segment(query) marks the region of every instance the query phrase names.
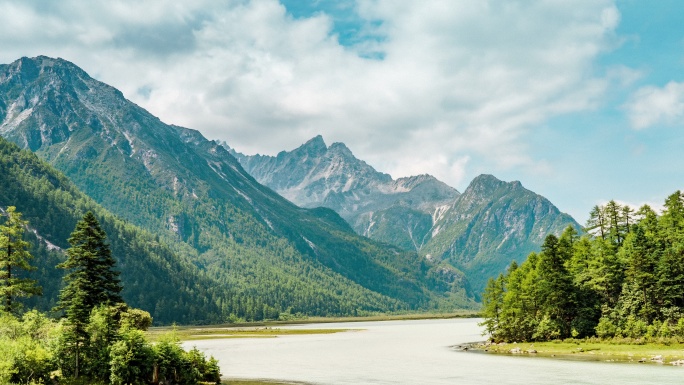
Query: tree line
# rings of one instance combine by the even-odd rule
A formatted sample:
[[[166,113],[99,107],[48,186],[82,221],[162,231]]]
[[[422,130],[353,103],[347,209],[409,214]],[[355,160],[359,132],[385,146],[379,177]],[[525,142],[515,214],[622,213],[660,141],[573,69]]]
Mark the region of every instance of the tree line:
[[[483,312],[485,332],[495,341],[543,341],[555,339],[597,337],[604,339],[673,339],[684,340],[684,195],[679,190],[667,198],[661,215],[646,204],[636,211],[627,206],[611,201],[605,205],[593,207],[582,236],[570,226],[560,236],[550,235],[546,237],[539,253],[531,253],[523,264],[512,263],[505,273],[489,280],[483,296]]]
[[[31,264],[30,244],[23,239],[27,224],[15,207],[11,206],[2,211],[4,221],[0,225],[0,383],[48,383],[78,384],[89,383],[114,384],[196,384],[202,381],[220,384],[220,373],[217,361],[212,356],[208,359],[199,350],[184,351],[176,337],[170,334],[154,345],[145,338],[144,331],[153,323],[149,312],[129,307],[119,295],[123,289],[111,250],[106,240],[106,234],[92,212],[87,212],[77,224],[67,242],[71,245],[66,251],[66,260],[56,266],[65,272],[57,306],[52,311],[59,316],[55,319],[35,310],[23,312],[21,299],[41,294],[41,289],[36,280],[29,278],[27,273],[36,269]]]

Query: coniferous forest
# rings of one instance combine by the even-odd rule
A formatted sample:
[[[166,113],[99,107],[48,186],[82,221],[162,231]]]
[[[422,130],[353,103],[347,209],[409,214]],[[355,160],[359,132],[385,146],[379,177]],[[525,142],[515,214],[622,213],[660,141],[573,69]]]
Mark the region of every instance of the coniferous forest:
[[[520,265],[513,263],[504,274],[489,280],[483,298],[483,325],[493,341],[542,341],[569,338],[598,337],[604,339],[631,339],[650,340],[684,339],[684,195],[679,190],[666,199],[662,213],[658,213],[646,205],[635,211],[614,201],[593,208],[583,236],[570,227],[559,237],[548,235],[539,253],[533,253]]]

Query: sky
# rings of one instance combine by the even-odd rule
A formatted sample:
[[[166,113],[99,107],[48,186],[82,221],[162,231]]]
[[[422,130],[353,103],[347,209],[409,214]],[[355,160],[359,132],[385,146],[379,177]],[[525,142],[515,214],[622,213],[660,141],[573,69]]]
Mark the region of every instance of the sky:
[[[344,142],[358,158],[395,177],[429,173],[462,192],[478,174],[487,173],[507,181],[517,180],[584,224],[592,207],[612,199],[626,204],[659,206],[669,194],[684,187],[684,134],[684,2],[677,0],[642,1],[618,0],[517,1],[513,0],[202,0],[187,2],[164,0],[145,2],[124,0],[90,1],[0,0],[0,63],[10,63],[23,56],[45,55],[70,60],[94,77],[121,90],[125,96],[168,123],[200,130],[206,138],[225,141],[241,153],[274,155],[283,150],[292,150],[320,133],[327,143]]]

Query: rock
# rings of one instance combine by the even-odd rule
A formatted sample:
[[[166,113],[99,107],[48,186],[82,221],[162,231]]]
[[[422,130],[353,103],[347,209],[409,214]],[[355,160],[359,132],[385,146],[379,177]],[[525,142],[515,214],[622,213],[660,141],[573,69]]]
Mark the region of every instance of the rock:
[[[650,359],[651,361],[655,361],[662,362],[663,360],[663,356],[661,355],[657,355],[655,356]]]
[[[536,354],[537,352],[536,350],[532,349],[531,349],[527,351],[527,353],[532,354]]]
[[[639,363],[643,363],[647,361],[647,360],[646,358],[642,358],[638,360]]]
[[[513,354],[520,354],[524,352],[518,347],[511,349],[509,352]]]
[[[684,360],[679,360],[675,361],[672,361],[671,364],[675,366],[684,366]]]

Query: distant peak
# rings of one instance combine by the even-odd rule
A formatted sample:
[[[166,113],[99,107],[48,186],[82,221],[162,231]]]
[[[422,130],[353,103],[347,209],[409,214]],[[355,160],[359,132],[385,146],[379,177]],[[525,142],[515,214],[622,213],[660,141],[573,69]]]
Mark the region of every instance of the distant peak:
[[[15,61],[13,65],[19,66],[23,66],[28,64],[33,65],[41,67],[66,66],[81,69],[73,63],[61,58],[54,58],[42,55],[40,55],[32,58],[27,57],[23,57]]]
[[[31,58],[27,57],[23,57],[10,64],[11,71],[20,74],[25,79],[34,80],[42,73],[47,72],[53,72],[63,76],[67,74],[74,74],[86,78],[90,78],[85,71],[76,65],[66,60],[59,58],[53,58],[45,56],[38,56]]]
[[[515,180],[517,181],[514,181],[510,182],[510,185],[515,188],[523,188],[522,184],[520,183],[522,182]]]
[[[499,188],[506,184],[506,183],[502,181],[490,174],[481,174],[472,180],[465,193],[490,194]]]
[[[519,190],[519,189],[526,190],[522,185],[520,181],[507,182],[500,180],[494,176],[489,174],[482,174],[475,178],[469,185],[468,190],[471,190],[473,192],[480,192],[491,193],[496,190],[502,188],[510,189]]]
[[[470,183],[473,184],[498,184],[505,183],[494,176],[490,174],[482,174],[473,179],[474,180]]]
[[[350,152],[351,154],[351,151],[344,143],[340,142],[335,142],[330,146],[330,150],[334,150]]]
[[[322,135],[317,135],[305,143],[304,146],[306,146],[327,147],[323,138]]]
[[[301,155],[306,154],[315,156],[319,156],[323,154],[327,151],[327,147],[321,135],[318,135],[313,138],[309,140],[299,147],[291,152],[293,154],[297,154]],[[279,157],[288,154],[288,152],[284,151],[278,154]]]
[[[318,152],[319,151],[323,151],[327,150],[327,146],[322,136],[321,135],[317,135],[303,144],[300,148],[301,149],[306,149],[310,151],[314,150],[314,151]]]

